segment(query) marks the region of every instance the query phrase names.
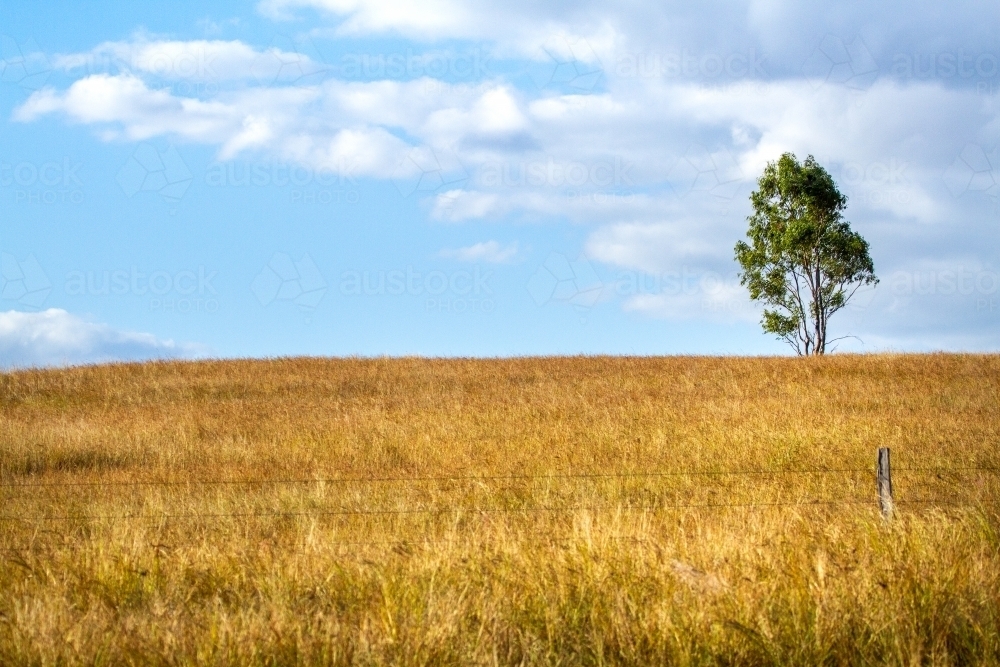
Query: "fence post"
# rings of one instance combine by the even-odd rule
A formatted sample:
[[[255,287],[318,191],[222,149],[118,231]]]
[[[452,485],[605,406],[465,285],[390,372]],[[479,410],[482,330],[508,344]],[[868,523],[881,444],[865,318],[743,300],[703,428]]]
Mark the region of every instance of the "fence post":
[[[878,448],[877,463],[877,488],[879,505],[883,518],[888,519],[892,516],[894,506],[891,474],[890,457],[890,450],[887,446]]]

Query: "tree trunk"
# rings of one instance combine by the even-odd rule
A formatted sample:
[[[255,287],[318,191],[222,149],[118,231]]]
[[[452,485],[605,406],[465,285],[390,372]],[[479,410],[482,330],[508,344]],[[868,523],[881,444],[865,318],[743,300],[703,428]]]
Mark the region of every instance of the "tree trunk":
[[[816,335],[815,356],[821,356],[825,353],[826,331],[826,309],[822,299],[823,294],[822,277],[818,252],[815,261],[815,275],[814,279],[816,290],[814,302],[815,306],[816,330]]]

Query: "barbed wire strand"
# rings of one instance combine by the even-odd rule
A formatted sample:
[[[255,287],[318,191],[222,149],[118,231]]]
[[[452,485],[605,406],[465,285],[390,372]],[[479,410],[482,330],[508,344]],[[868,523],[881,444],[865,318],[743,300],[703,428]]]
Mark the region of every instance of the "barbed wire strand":
[[[432,539],[408,539],[404,538],[362,541],[337,541],[323,542],[322,547],[353,547],[374,546],[413,547],[437,545],[452,543],[468,542],[470,540],[462,540],[462,535]],[[544,536],[545,541],[570,543],[575,542],[627,541],[638,542],[653,542],[655,539],[628,535],[595,535],[587,536],[579,535],[571,537],[558,537]],[[62,546],[39,542],[34,544],[0,548],[0,553],[15,553],[47,547]],[[304,553],[317,550],[314,545],[297,544],[294,549],[283,549],[283,551],[293,551],[297,553]],[[175,550],[180,547],[158,543],[146,543],[147,547],[163,551]],[[520,537],[531,539],[543,537],[539,534],[503,535],[502,537],[509,539]],[[184,545],[189,547],[192,542]],[[480,539],[480,542],[489,541]]]
[[[419,539],[396,538],[392,539],[360,541],[343,541],[337,540],[322,543],[324,547],[385,547],[404,548],[437,545],[448,543],[461,542],[463,537],[479,537],[474,534],[456,535],[434,539],[423,538]],[[580,535],[557,537],[549,535],[543,536],[539,533],[529,534],[516,534],[504,535],[505,539],[527,538],[532,539],[543,537],[546,542],[579,543],[586,543],[590,545],[595,542],[609,541],[654,542],[655,538],[641,537],[630,535]],[[841,500],[837,501],[812,501],[769,503],[725,504],[700,504],[661,506],[651,509],[664,509],[693,507],[704,508],[770,506],[780,505],[819,506],[835,504],[851,504],[868,503],[872,501],[854,500]],[[46,548],[59,548],[66,545],[54,545],[50,543],[39,542],[31,545],[0,547],[0,553],[18,554],[27,551],[36,551]],[[939,498],[929,499],[900,499],[895,502],[901,505],[926,504],[949,505],[968,505],[955,499]],[[317,551],[309,545],[299,544],[294,550],[282,549],[287,552],[305,553],[310,550]],[[173,550],[179,547],[160,543],[146,545],[155,549]],[[228,514],[224,515],[208,514],[199,516],[215,517],[222,516],[246,516],[242,514]],[[515,512],[523,510],[502,509],[492,511]],[[564,510],[577,509],[596,509],[594,508],[555,508]],[[651,510],[645,508],[614,508],[619,509]],[[130,516],[114,518],[146,518]],[[315,513],[297,513],[293,515],[310,514],[315,515]],[[480,509],[475,512],[483,513],[487,511]],[[286,516],[290,513],[282,513],[278,516]]]
[[[317,484],[384,483],[400,483],[440,481],[490,481],[513,480],[633,478],[702,476],[723,476],[803,474],[873,474],[874,469],[845,468],[841,469],[791,469],[769,470],[756,469],[717,471],[692,470],[609,473],[559,473],[528,475],[511,474],[507,475],[451,476],[301,478],[253,479],[134,480],[124,481],[0,482],[0,488],[85,487],[199,486],[218,485],[272,485]],[[911,473],[945,473],[977,471],[995,473],[1000,472],[1000,468],[982,467],[938,468],[894,468],[892,472]]]
[[[272,511],[252,512],[204,512],[149,514],[88,515],[36,515],[32,516],[0,515],[0,521],[22,522],[39,521],[99,521],[177,519],[182,518],[257,518],[343,516],[364,516],[438,514],[473,514],[502,513],[610,511],[649,512],[677,509],[718,508],[745,508],[793,506],[797,507],[875,504],[875,499],[848,499],[729,503],[682,503],[642,506],[605,505],[601,506],[566,506],[562,507],[538,506],[503,508],[461,507],[352,510],[347,509],[291,512]],[[954,500],[934,498],[930,499],[896,499],[894,504],[961,504]],[[998,500],[991,498],[984,500]]]

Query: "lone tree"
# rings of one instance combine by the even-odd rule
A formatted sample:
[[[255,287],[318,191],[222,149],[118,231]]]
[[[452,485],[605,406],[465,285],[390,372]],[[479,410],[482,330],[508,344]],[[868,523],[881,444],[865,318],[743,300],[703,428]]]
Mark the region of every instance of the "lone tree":
[[[775,334],[790,344],[799,355],[823,355],[831,341],[828,337],[828,321],[831,315],[844,307],[860,286],[877,284],[868,243],[841,217],[848,200],[839,191],[831,175],[810,156],[801,164],[792,153],[784,153],[777,162],[768,163],[751,198],[754,213],[749,217],[748,242],[739,241],[734,249],[741,268],[741,283],[748,288],[752,299],[763,302],[766,306],[761,323],[765,332]]]

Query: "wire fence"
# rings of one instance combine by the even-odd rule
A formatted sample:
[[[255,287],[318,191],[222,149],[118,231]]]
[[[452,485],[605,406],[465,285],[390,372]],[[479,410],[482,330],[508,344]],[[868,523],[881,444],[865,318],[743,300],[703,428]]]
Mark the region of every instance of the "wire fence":
[[[163,514],[79,516],[0,516],[0,521],[14,521],[28,523],[43,521],[83,520],[156,520],[186,518],[209,519],[227,519],[344,516],[408,515],[427,514],[460,514],[469,515],[594,512],[609,511],[627,513],[635,512],[652,513],[683,509],[758,508],[793,507],[803,509],[851,505],[874,506],[873,499],[844,498],[833,500],[816,500],[734,503],[679,503],[650,506],[594,505],[557,507],[487,508],[463,507],[392,510],[349,510],[293,512],[167,513]],[[367,540],[324,540],[311,545],[299,544],[282,544],[281,551],[302,553],[321,551],[368,548],[390,548],[398,553],[410,553],[416,548],[461,543],[455,535],[439,537],[422,534],[417,536],[396,536],[391,539]],[[532,535],[517,535],[550,544],[586,544],[614,542],[647,543],[659,543],[658,538],[637,536],[633,534],[581,534],[565,536],[537,532]],[[0,546],[0,553],[17,555],[48,549],[59,549],[62,545],[33,540],[32,544]],[[970,502],[947,498],[898,499],[897,504],[919,506],[969,506]],[[157,543],[145,545],[155,550],[173,551],[177,546]],[[362,559],[366,554],[359,550],[354,556]]]
[[[0,488],[65,487],[141,487],[145,486],[256,485],[346,484],[411,483],[457,481],[483,481],[574,479],[688,477],[760,476],[826,474],[873,474],[872,468],[804,468],[800,469],[773,469],[640,471],[609,473],[573,473],[567,472],[539,474],[469,475],[301,478],[219,479],[152,480],[70,481],[34,481],[0,482]],[[894,472],[908,472],[934,474],[965,472],[986,472],[994,474],[1000,472],[1000,467],[903,467],[893,468]]]
[[[355,516],[368,516],[490,514],[562,513],[589,512],[655,512],[682,509],[754,508],[773,507],[825,507],[843,505],[873,505],[873,499],[844,498],[831,500],[819,500],[731,503],[675,503],[639,506],[615,504],[599,505],[499,507],[457,506],[430,508],[352,510],[321,510],[294,512],[278,511],[244,512],[202,512],[100,515],[38,515],[28,516],[0,515],[0,521],[6,522],[151,520],[172,519],[275,518]],[[896,504],[905,505],[965,505],[969,503],[950,498],[897,499]]]
[[[838,498],[800,498],[793,500],[738,502],[660,502],[641,504],[622,502],[607,504],[485,506],[467,505],[379,508],[318,508],[292,511],[268,509],[221,512],[175,512],[99,514],[74,513],[52,514],[0,514],[0,522],[17,523],[199,519],[226,519],[432,515],[563,513],[590,512],[662,512],[667,510],[784,507],[826,507],[842,505],[871,505],[876,502],[873,496],[846,496]],[[504,481],[607,480],[672,478],[724,478],[823,475],[872,475],[872,468],[806,468],[758,469],[723,470],[675,470],[607,472],[562,472],[534,474],[398,476],[226,479],[173,479],[58,481],[24,480],[0,482],[0,488],[12,491],[39,488],[115,488],[164,487],[168,488],[212,486],[323,485],[419,484],[448,482],[479,483]],[[895,473],[922,475],[955,475],[971,473],[998,474],[1000,468],[989,466],[915,466],[894,468]],[[969,504],[969,500],[953,496],[899,498],[894,504],[921,506],[933,505],[948,506]],[[994,501],[995,497],[980,497],[975,502]],[[659,490],[678,490],[677,486]]]

